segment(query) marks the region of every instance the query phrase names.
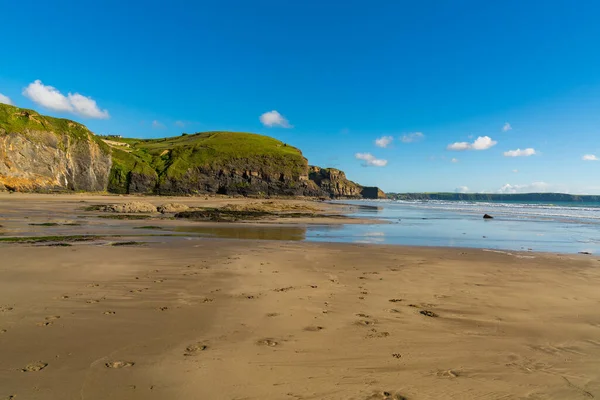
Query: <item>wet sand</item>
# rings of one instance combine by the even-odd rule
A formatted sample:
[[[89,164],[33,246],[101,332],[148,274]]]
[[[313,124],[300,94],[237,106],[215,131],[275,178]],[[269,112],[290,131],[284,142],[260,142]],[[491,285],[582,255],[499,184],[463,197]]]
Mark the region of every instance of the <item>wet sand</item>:
[[[0,243],[0,398],[31,399],[526,399],[588,399],[600,396],[600,260],[589,256],[507,253],[468,249],[411,248],[396,246],[212,239],[193,237],[122,237],[57,247],[31,244]],[[66,206],[38,200],[14,203],[0,199],[1,224],[12,230],[59,230],[73,234],[99,231],[94,222],[82,226],[30,227],[26,221],[62,218]],[[122,232],[147,221],[112,221],[102,229]],[[112,241],[145,241],[145,243],[114,247]]]

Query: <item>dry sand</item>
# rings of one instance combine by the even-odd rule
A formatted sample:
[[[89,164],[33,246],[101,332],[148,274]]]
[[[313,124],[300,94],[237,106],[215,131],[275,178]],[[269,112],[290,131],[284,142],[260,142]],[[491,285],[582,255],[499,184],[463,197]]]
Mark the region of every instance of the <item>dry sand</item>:
[[[188,238],[157,238],[141,246],[112,247],[101,241],[64,247],[0,243],[0,398],[29,399],[416,399],[588,399],[600,397],[600,261],[593,257],[489,252],[480,250],[420,248],[393,246]],[[25,221],[62,218],[69,202],[39,202],[35,196],[17,203],[0,196],[0,223],[13,232],[25,229]],[[59,228],[95,233],[99,228],[93,224]],[[124,231],[133,221],[111,221],[110,229]]]

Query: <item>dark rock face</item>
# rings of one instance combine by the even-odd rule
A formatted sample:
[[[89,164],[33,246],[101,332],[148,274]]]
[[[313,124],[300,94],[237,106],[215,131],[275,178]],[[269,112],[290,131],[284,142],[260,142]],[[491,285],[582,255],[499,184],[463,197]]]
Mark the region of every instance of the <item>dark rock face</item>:
[[[385,193],[380,189],[377,187],[363,187],[361,192],[361,196],[365,199],[385,199],[386,197]]]
[[[492,216],[488,214],[484,214],[483,218],[486,219],[493,219],[493,218]]]
[[[313,183],[302,177],[287,176],[282,173],[270,173],[260,170],[256,171],[229,169],[214,170],[209,168],[197,167],[189,170],[181,177],[166,177],[159,182],[155,192],[159,194],[188,194],[211,193],[230,195],[264,195],[271,196],[275,195],[292,196],[319,196],[324,193]]]
[[[361,198],[362,187],[347,179],[344,172],[333,168],[322,168],[315,166],[309,166],[309,179],[315,183],[324,193],[333,198]]]
[[[84,138],[79,138],[55,132],[42,131],[8,132],[0,131],[0,183],[8,189],[18,191],[80,190],[85,191],[105,191],[111,164],[110,150],[101,147],[91,136]]]
[[[385,193],[376,187],[364,187],[353,182],[347,179],[344,172],[333,168],[322,168],[315,166],[309,166],[309,179],[315,183],[327,196],[333,198],[378,199],[385,198]]]

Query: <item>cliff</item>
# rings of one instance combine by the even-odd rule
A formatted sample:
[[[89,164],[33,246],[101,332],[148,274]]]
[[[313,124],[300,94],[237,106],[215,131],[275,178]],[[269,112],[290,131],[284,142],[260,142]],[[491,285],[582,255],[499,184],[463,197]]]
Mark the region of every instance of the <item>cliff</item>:
[[[51,191],[56,190],[105,191],[112,162],[109,147],[81,124],[72,121],[43,116],[32,110],[23,109],[0,103],[0,189],[4,188],[17,191]]]
[[[333,198],[356,198],[375,199],[386,198],[385,193],[376,187],[364,187],[354,182],[347,179],[343,171],[333,168],[322,168],[315,166],[310,166],[309,171],[309,179],[315,183],[323,191]]]
[[[131,193],[182,194],[214,193],[232,195],[276,195],[315,196],[322,195],[318,187],[308,180],[308,163],[299,150],[270,137],[247,133],[229,132],[206,132],[160,139],[135,139],[107,138],[106,142],[113,148],[113,165],[108,184],[108,190],[117,193]]]
[[[0,104],[0,191],[4,188],[17,191],[52,191],[59,190],[92,191],[108,191],[114,193],[173,195],[211,193],[231,195],[305,196],[341,198],[378,198],[383,194],[378,188],[365,188],[347,179],[341,170],[310,167],[300,150],[273,138],[255,134],[234,132],[206,132],[159,139],[134,139],[111,136],[101,137],[95,135],[83,125],[69,120],[43,116],[34,111]]]

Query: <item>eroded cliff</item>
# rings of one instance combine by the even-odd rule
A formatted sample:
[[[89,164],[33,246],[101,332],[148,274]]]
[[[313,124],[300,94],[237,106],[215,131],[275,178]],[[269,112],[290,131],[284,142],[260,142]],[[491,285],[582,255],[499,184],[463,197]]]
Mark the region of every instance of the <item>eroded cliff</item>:
[[[18,191],[51,191],[56,190],[105,191],[112,162],[109,148],[84,126],[72,121],[43,116],[34,111],[0,104],[0,188]]]

